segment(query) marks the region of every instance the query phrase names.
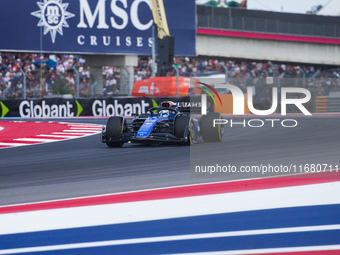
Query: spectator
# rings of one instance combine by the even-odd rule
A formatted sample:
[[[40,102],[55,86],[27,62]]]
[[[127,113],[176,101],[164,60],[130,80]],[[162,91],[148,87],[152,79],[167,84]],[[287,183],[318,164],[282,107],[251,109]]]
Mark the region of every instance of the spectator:
[[[90,95],[90,87],[89,80],[85,78],[84,78],[80,84],[79,93],[81,98],[82,97],[89,97]]]
[[[74,68],[79,71],[80,79],[80,96],[89,96],[91,85],[94,81],[91,80],[90,69],[86,64],[86,57],[70,54],[59,55],[53,54],[0,53],[0,96],[8,98],[22,98],[24,85],[21,69],[26,75],[26,92],[28,97],[40,97],[44,95],[52,95],[53,87],[60,83],[65,81],[70,91],[75,95],[76,87],[76,77],[74,72]],[[318,68],[314,66],[298,66],[285,63],[277,64],[275,71],[267,62],[260,62],[238,61],[222,58],[217,59],[213,58],[189,57],[175,57],[174,62],[178,68],[181,76],[191,77],[212,75],[217,74],[224,74],[226,69],[233,84],[240,86],[261,86],[265,84],[264,78],[268,76],[280,76],[280,78],[288,78],[283,80],[281,86],[303,86],[301,79],[306,76],[306,84],[310,89],[314,89],[317,94],[324,95],[333,90],[340,90],[340,69],[334,69]],[[120,67],[103,67],[103,96],[109,96],[119,94],[120,72]],[[141,56],[135,69],[134,78],[135,81],[151,77],[152,71],[152,60],[151,56]],[[49,63],[57,62],[54,67],[48,66]],[[168,75],[173,76],[176,72],[170,71]]]

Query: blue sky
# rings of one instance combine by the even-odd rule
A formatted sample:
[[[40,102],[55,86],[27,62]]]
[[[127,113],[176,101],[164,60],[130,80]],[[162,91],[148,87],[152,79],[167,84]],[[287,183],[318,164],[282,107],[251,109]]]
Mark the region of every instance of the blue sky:
[[[313,6],[320,5],[325,5],[330,0],[248,0],[248,9],[255,9],[273,11],[280,11],[296,13],[305,13],[310,10],[311,10]]]
[[[248,9],[254,9],[272,11],[280,12],[301,13],[305,14],[307,11],[311,10],[313,6],[321,5],[325,6],[324,5],[328,2],[332,0],[249,0],[247,1]],[[196,0],[196,2],[201,3],[207,2],[210,0]],[[235,0],[234,1],[240,2],[243,0]],[[214,1],[218,1],[220,0],[216,0]],[[230,1],[232,0],[228,0],[226,1]]]

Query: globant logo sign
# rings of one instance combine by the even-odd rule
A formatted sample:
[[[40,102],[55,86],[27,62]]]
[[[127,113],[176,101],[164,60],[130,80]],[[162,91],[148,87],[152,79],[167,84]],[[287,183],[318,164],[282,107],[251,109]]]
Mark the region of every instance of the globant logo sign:
[[[303,104],[311,100],[311,95],[310,91],[304,88],[292,87],[283,87],[281,90],[281,115],[283,116],[287,115],[287,105],[294,105],[305,115],[312,115]],[[229,121],[224,119],[215,119],[212,126],[220,125],[224,125],[228,123],[233,127],[233,125],[240,124],[251,127],[262,127],[266,123],[270,123],[273,128],[276,122],[280,122],[282,127],[295,127],[299,123],[293,119],[288,119],[280,121],[279,119],[267,119],[264,121],[260,119],[253,119],[241,122],[236,122],[232,120]],[[245,98],[244,94],[240,88],[234,85],[228,84],[216,84],[214,88],[223,88],[227,89],[231,92],[233,100],[233,115],[245,115]],[[270,109],[264,110],[255,109],[253,101],[253,87],[247,87],[247,104],[250,112],[255,115],[262,116],[266,116],[276,112],[278,105],[278,87],[272,87],[272,104]],[[212,97],[211,92],[206,94],[201,94],[201,115],[207,115],[207,94]],[[287,98],[289,94],[301,94],[305,97],[293,98]],[[213,91],[222,104],[220,97],[215,89]],[[211,86],[200,82],[203,85],[209,88],[213,88]],[[291,125],[284,124],[289,122]],[[217,101],[213,100],[215,105]],[[257,122],[257,125],[251,124]],[[206,90],[201,88],[204,92]]]

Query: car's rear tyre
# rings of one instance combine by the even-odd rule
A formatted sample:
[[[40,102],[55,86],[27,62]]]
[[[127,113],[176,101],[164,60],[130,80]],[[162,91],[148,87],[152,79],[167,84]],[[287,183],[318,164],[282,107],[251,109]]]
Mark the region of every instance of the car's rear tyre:
[[[220,125],[213,126],[214,120],[215,119],[222,119],[222,115],[220,113],[210,112],[208,114],[201,117],[200,124],[201,135],[204,142],[221,142],[224,132],[224,126],[219,124]]]
[[[189,116],[179,116],[175,118],[174,125],[174,135],[180,139],[187,139],[187,142],[184,143],[191,146],[194,142],[195,136],[195,129],[194,124],[191,117]]]
[[[125,142],[117,141],[119,142],[115,141],[121,133],[122,135],[124,121],[123,117],[110,117],[107,122],[106,129],[106,143],[108,147],[122,147],[124,143]]]

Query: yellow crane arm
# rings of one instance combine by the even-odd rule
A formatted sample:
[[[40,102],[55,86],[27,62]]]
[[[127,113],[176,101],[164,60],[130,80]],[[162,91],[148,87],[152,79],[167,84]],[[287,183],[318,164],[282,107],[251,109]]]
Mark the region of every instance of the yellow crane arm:
[[[170,36],[170,34],[167,22],[164,6],[163,0],[151,0],[152,10],[154,21],[157,27],[157,35],[159,39],[163,39],[164,36]]]

